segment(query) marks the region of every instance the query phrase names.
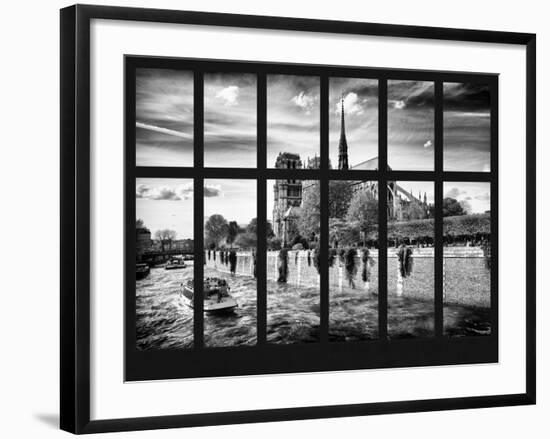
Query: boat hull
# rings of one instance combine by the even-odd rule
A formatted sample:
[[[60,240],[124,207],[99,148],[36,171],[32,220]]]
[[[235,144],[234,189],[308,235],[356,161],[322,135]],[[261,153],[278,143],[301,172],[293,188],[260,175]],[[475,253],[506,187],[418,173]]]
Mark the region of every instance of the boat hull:
[[[150,274],[150,270],[149,267],[145,268],[141,267],[136,267],[136,280],[140,280],[145,278],[146,277]]]
[[[204,300],[203,311],[209,314],[217,314],[230,313],[234,311],[238,306],[236,300],[231,297],[224,297],[220,302],[216,299],[208,299]],[[184,290],[180,297],[181,303],[191,308],[194,308],[193,294],[194,293],[187,288],[184,288]]]
[[[166,265],[165,268],[166,270],[170,270],[181,269],[188,267],[184,264],[174,264],[170,265]]]

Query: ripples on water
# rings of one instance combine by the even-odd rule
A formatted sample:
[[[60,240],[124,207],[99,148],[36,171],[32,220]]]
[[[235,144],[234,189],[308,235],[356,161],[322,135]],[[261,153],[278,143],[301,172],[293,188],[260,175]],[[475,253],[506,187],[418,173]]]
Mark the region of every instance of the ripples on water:
[[[181,270],[166,270],[162,267],[151,268],[150,275],[143,279],[136,281],[136,342],[139,349],[189,348],[193,346],[193,310],[186,306],[182,306],[179,302],[179,290],[184,276],[193,276],[193,265]]]
[[[318,287],[298,287],[291,284],[268,281],[267,312],[267,342],[272,343],[297,343],[318,342],[320,338],[320,296]]]
[[[339,288],[331,288],[330,293],[329,341],[360,341],[378,339],[378,301],[377,292],[372,290],[366,291],[359,287],[353,289],[349,287],[343,287],[341,292]]]
[[[149,277],[136,281],[136,325],[137,345],[139,349],[193,348],[193,310],[179,302],[180,285],[185,278],[194,276],[192,262],[187,268],[179,270],[166,270],[162,267],[152,268]],[[318,342],[320,338],[320,295],[318,286],[307,287],[267,281],[267,342],[272,343],[299,343]],[[234,313],[223,315],[204,314],[204,340],[207,347],[254,345],[257,339],[256,279],[250,276],[234,276],[205,267],[205,276],[216,276],[226,278],[230,286],[232,295],[240,305]],[[352,341],[378,339],[378,298],[376,289],[367,292],[360,288],[352,289],[345,286],[341,290],[331,285],[330,294],[329,341]],[[390,295],[388,299],[388,333],[391,338],[404,338],[434,336],[433,302],[405,297],[400,298]],[[490,309],[484,308],[446,305],[444,309],[445,334],[457,336],[490,334]]]

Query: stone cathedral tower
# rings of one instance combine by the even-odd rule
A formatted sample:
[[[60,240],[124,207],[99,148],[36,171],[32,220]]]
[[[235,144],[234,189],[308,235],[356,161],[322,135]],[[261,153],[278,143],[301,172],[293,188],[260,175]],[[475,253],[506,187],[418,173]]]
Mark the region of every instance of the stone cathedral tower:
[[[348,149],[346,137],[345,132],[344,107],[344,99],[342,95],[341,104],[341,130],[339,142],[338,165],[338,169],[346,170],[349,168],[348,161]]]
[[[290,179],[276,179],[273,189],[274,193],[273,220],[273,231],[276,237],[281,240],[284,246],[287,245],[291,230],[302,201],[302,181]],[[275,168],[282,169],[302,169],[302,162],[298,154],[284,152],[279,154],[276,161]]]

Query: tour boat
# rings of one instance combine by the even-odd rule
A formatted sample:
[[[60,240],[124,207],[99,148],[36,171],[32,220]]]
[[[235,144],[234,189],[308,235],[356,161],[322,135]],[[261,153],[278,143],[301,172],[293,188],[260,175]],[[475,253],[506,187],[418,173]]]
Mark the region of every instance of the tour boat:
[[[233,311],[238,305],[236,301],[229,293],[229,287],[225,279],[214,277],[209,277],[204,280],[204,303],[203,308],[205,313],[221,313]],[[193,279],[186,279],[182,285],[181,283],[180,299],[182,303],[192,308],[194,305],[194,286]]]
[[[139,280],[144,278],[149,275],[150,271],[150,269],[148,265],[144,263],[140,263],[136,264],[136,280]]]
[[[167,264],[165,267],[166,270],[168,270],[186,268],[186,265],[182,257],[175,257],[177,258],[172,258]]]

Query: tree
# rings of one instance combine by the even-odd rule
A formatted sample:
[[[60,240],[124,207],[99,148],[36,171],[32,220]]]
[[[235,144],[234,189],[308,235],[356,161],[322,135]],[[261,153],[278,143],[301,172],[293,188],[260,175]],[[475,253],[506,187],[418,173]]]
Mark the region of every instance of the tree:
[[[162,250],[164,253],[165,249],[165,244],[168,243],[169,245],[170,250],[173,239],[174,241],[177,235],[177,234],[174,230],[166,229],[160,229],[155,232],[155,239],[159,240],[161,244]]]
[[[470,214],[472,210],[471,205],[468,200],[462,200],[464,201],[460,201],[460,205],[461,205],[465,214]]]
[[[247,226],[246,228],[246,232],[256,234],[257,232],[257,218],[253,218]],[[270,239],[275,236],[274,235],[272,225],[270,221],[266,221],[266,236],[269,240]]]
[[[227,239],[229,227],[227,220],[223,216],[219,214],[214,214],[209,217],[205,224],[204,229],[205,244],[208,246],[213,244],[216,249],[223,241]]]
[[[348,181],[330,181],[329,186],[329,200],[328,204],[329,214],[329,218],[345,218],[350,203],[353,196],[353,185]]]
[[[240,231],[240,227],[238,225],[236,221],[230,221],[228,225],[227,238],[227,243],[232,244],[235,240]]]
[[[310,236],[313,232],[317,237],[320,232],[320,189],[319,182],[310,182],[303,182],[307,189],[303,191],[302,200],[302,208],[296,223],[297,227],[297,233],[303,236]],[[289,236],[289,242],[293,239],[294,235]]]
[[[344,219],[333,218],[329,218],[329,242],[332,247],[336,248],[352,246],[362,241],[361,240],[360,230],[355,223],[351,224]]]
[[[253,218],[247,226],[246,228],[246,232],[253,233],[257,233],[257,218]]]
[[[235,240],[235,245],[239,248],[255,248],[257,244],[257,240],[256,235],[255,233],[246,232],[238,234]]]
[[[271,238],[273,239],[269,239],[267,243],[267,249],[270,250],[280,250],[282,246],[282,244],[281,240],[276,238]]]
[[[143,220],[141,219],[137,219],[136,222],[136,229],[146,228],[145,227],[145,225]]]
[[[461,204],[455,198],[446,197],[443,201],[443,217],[452,216],[457,216],[466,214],[466,212]]]
[[[403,209],[403,219],[407,221],[421,219],[425,219],[427,215],[424,209],[416,202],[412,201]]]
[[[369,191],[356,191],[351,200],[346,216],[346,220],[349,226],[357,229],[367,234],[371,226],[378,224],[378,201]]]

